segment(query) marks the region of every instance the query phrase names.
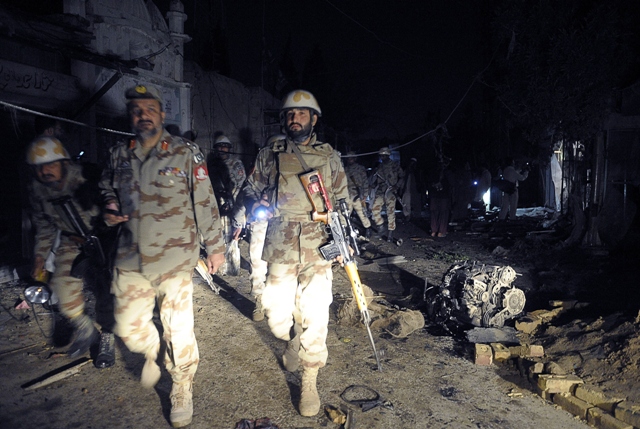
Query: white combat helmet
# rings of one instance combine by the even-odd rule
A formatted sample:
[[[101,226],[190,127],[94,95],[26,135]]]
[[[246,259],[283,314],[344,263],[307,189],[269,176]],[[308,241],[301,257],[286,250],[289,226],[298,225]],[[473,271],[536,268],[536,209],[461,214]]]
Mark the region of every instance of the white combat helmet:
[[[53,137],[39,137],[30,144],[27,153],[27,158],[26,160],[29,165],[40,165],[63,160],[70,160],[70,155],[59,140]]]
[[[380,147],[378,154],[381,155],[385,155],[390,156],[391,154],[389,147],[382,147],[381,149]]]
[[[288,94],[284,99],[283,105],[281,109],[281,112],[294,108],[307,108],[313,110],[318,117],[322,116],[321,110],[314,95],[307,91],[303,90],[294,90]]]
[[[214,144],[214,148],[219,146],[223,146],[231,148],[234,146],[228,137],[224,135],[219,135],[215,140]]]

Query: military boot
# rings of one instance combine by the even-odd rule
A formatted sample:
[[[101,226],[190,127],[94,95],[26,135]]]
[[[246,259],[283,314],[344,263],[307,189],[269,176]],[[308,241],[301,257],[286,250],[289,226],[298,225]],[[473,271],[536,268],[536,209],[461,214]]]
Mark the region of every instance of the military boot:
[[[301,385],[301,396],[299,406],[299,411],[302,416],[306,416],[308,417],[317,415],[320,409],[321,404],[316,385],[317,380],[318,368],[309,368],[305,367],[303,370]]]
[[[71,324],[75,327],[75,339],[69,348],[67,353],[72,359],[88,352],[91,346],[98,338],[99,334],[92,321],[86,314],[82,314],[71,319],[70,320]]]
[[[109,332],[103,332],[100,337],[100,342],[99,346],[98,353],[94,362],[95,368],[107,368],[113,366],[115,363],[115,341],[114,334]]]
[[[391,242],[395,241],[393,239],[393,236],[394,230],[389,230],[387,236],[387,242],[391,243]]]
[[[375,238],[378,239],[383,239],[383,237],[387,229],[384,223],[376,226],[376,231]]]
[[[252,320],[256,322],[259,322],[263,320],[265,316],[264,311],[261,300],[261,295],[257,295],[255,299],[255,306],[252,315]]]
[[[287,347],[283,356],[282,356],[284,368],[291,372],[295,372],[299,368],[300,360],[299,356],[300,342],[301,329],[300,325],[296,324],[295,323],[294,328],[295,336],[288,342]]]
[[[152,352],[147,352],[145,355],[146,361],[143,367],[140,382],[143,387],[149,389],[153,388],[158,382],[161,376],[161,372],[159,367],[156,362],[158,350],[159,346]]]
[[[365,237],[366,239],[370,239],[371,237],[371,227],[367,227],[369,228],[365,228]]]
[[[193,414],[192,389],[192,380],[176,383],[174,381],[170,395],[171,406],[170,419],[173,428],[180,428],[188,425],[191,423]]]

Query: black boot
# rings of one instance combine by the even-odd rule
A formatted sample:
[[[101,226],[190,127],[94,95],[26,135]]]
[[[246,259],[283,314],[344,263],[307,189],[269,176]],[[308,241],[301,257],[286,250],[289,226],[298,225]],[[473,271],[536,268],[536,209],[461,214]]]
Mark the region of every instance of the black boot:
[[[366,239],[370,239],[371,237],[371,227],[367,227],[369,228],[365,228],[365,237]]]
[[[75,329],[75,338],[68,350],[67,353],[72,359],[88,352],[92,344],[98,339],[99,334],[94,326],[92,321],[85,313],[70,320]]]
[[[109,332],[103,332],[100,337],[100,342],[97,355],[94,362],[95,367],[100,369],[105,368],[112,367],[115,363],[115,341],[114,334]]]
[[[393,239],[393,234],[394,230],[389,230],[387,236],[387,242],[391,243],[391,242],[395,241]]]
[[[383,239],[383,237],[387,229],[386,228],[384,224],[380,224],[382,225],[376,225],[376,229],[377,231],[375,237],[375,238],[379,239]]]

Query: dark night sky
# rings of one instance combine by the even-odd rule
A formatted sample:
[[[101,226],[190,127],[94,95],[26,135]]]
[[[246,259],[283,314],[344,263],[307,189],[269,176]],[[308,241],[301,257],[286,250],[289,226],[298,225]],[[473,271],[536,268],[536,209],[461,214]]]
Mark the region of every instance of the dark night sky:
[[[316,45],[321,49],[326,65],[327,80],[333,89],[331,96],[341,98],[332,102],[341,104],[340,114],[360,118],[364,115],[372,117],[378,128],[373,134],[385,134],[393,138],[425,130],[425,118],[428,112],[441,111],[440,120],[444,120],[460,100],[478,72],[485,67],[489,57],[481,43],[481,28],[488,23],[474,3],[460,0],[434,1],[369,1],[353,0],[346,2],[335,0],[294,1],[290,0],[238,1],[214,0],[211,7],[190,0],[184,0],[188,20],[185,29],[194,33],[193,26],[200,28],[209,20],[201,14],[208,8],[214,8],[214,23],[224,26],[228,42],[231,77],[249,86],[261,86],[262,37],[278,62],[282,57],[287,40],[291,37],[291,49],[299,72],[303,69],[304,62]],[[321,107],[330,104],[325,98],[328,94],[316,93]]]

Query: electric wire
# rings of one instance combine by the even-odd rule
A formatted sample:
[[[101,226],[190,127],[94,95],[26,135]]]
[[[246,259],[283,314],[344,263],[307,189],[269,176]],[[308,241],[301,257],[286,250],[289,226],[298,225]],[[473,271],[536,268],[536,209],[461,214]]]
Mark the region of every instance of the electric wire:
[[[9,103],[0,100],[0,105],[10,109],[23,111],[29,113],[39,116],[41,116],[69,123],[76,125],[120,135],[122,135],[133,138],[134,134],[101,127],[92,126],[84,123],[53,115],[46,114],[38,111],[26,108]]]

